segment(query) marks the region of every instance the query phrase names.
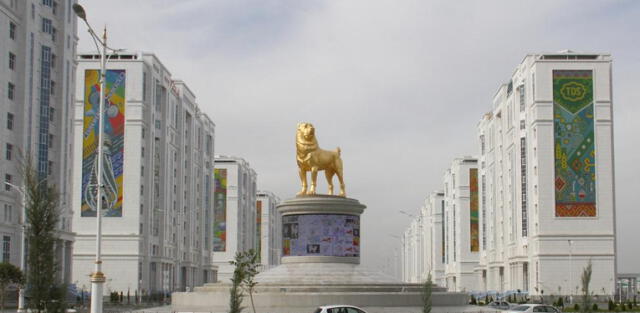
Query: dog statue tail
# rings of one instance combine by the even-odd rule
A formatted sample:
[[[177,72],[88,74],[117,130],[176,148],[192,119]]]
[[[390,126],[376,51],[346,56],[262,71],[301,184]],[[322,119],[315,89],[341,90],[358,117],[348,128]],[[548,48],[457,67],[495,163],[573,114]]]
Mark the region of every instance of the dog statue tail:
[[[340,155],[341,157],[341,150],[338,146],[336,150],[336,151],[339,157]]]

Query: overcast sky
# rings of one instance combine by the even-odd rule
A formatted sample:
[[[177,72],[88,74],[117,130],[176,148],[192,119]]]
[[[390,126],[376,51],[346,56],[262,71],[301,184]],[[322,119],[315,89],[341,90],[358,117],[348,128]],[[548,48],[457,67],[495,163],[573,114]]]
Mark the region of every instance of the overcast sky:
[[[327,149],[341,147],[348,195],[369,206],[363,217],[363,264],[377,269],[388,267],[394,248],[401,246],[397,239],[411,219],[397,211],[416,212],[430,191],[442,188],[442,175],[454,157],[477,154],[476,127],[481,115],[489,110],[492,97],[501,83],[506,81],[527,53],[552,52],[567,49],[584,52],[610,52],[613,58],[618,255],[619,272],[640,272],[640,251],[638,247],[640,208],[633,198],[640,190],[639,134],[640,64],[640,1],[384,1],[166,0],[132,1],[128,0],[88,1],[79,1],[85,6],[90,23],[96,28],[108,27],[110,44],[114,47],[154,52],[174,76],[184,80],[196,94],[200,106],[216,123],[216,153],[240,156],[249,161],[258,174],[258,188],[272,191],[285,200],[299,190],[294,141],[297,122],[308,121],[315,124],[320,146]],[[79,24],[79,52],[94,49],[83,24]],[[319,178],[320,191],[327,189],[324,179]]]

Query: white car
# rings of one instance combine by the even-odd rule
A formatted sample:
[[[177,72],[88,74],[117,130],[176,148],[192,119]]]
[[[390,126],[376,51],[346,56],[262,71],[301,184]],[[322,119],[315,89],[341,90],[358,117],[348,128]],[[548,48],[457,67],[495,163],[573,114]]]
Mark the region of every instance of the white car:
[[[558,309],[550,305],[540,304],[523,304],[521,305],[516,305],[510,308],[507,313],[530,313],[537,312],[560,313],[562,312]]]
[[[321,306],[317,308],[314,312],[315,313],[366,313],[364,310],[355,306],[347,305],[327,305],[325,306]]]
[[[511,304],[505,301],[494,301],[488,304],[489,307],[498,309],[503,310],[509,310],[512,306]]]

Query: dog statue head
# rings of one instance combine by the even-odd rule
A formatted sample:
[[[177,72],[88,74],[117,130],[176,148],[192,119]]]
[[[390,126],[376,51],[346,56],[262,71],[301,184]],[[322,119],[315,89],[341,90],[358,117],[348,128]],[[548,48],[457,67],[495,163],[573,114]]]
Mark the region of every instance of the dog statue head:
[[[298,141],[311,142],[315,140],[315,130],[314,126],[310,123],[302,122],[303,123],[298,123],[297,129],[297,133]]]

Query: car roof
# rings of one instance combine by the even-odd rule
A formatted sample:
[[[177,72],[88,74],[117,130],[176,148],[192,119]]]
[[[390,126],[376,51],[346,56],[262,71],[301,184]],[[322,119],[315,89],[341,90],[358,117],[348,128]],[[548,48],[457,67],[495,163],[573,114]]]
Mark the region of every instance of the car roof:
[[[319,306],[319,308],[328,309],[341,307],[345,307],[358,308],[359,310],[359,307],[351,305],[339,305],[341,304],[335,305],[336,304],[332,305],[327,305]]]

